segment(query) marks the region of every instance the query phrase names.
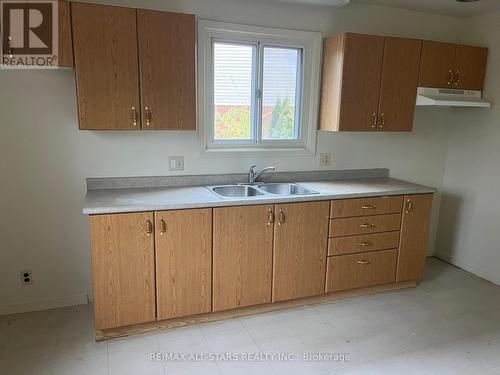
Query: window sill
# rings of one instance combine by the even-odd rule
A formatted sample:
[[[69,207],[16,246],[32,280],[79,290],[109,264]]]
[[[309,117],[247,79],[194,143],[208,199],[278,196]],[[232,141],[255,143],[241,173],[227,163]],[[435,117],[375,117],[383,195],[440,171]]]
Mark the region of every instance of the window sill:
[[[235,147],[233,148],[202,148],[199,155],[204,158],[213,158],[236,157],[253,157],[257,156],[276,157],[300,157],[306,156],[315,157],[315,151],[304,147],[271,148],[248,147],[242,148]]]

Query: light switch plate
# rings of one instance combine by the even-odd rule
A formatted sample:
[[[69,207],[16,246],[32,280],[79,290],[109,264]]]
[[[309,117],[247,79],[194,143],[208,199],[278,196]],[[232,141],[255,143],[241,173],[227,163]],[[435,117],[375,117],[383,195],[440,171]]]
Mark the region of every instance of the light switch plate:
[[[320,153],[320,157],[319,164],[321,167],[327,167],[331,165],[331,154],[329,153]]]
[[[169,159],[169,170],[172,171],[183,171],[184,169],[184,157],[182,156],[170,156]]]

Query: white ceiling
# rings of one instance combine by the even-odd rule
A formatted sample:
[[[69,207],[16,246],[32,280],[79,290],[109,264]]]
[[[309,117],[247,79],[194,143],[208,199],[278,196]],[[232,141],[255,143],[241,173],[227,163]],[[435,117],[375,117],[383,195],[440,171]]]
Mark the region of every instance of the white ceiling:
[[[486,13],[491,11],[500,10],[500,0],[482,0],[475,2],[462,3],[455,0],[351,0],[351,3],[356,3],[373,4],[400,8],[421,11],[431,13],[460,17],[468,17]]]

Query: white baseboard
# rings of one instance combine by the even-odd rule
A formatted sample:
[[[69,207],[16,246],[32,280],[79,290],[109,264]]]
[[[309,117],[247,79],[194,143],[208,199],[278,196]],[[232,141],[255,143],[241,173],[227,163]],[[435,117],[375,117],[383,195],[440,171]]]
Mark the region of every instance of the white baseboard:
[[[89,299],[87,294],[81,294],[77,295],[63,297],[43,300],[38,300],[19,303],[8,304],[0,305],[0,315],[5,315],[28,312],[35,311],[45,310],[76,305],[85,304],[89,303]]]
[[[435,257],[439,258],[447,262],[465,270],[473,274],[489,281],[495,284],[500,285],[500,279],[498,275],[495,275],[476,267],[464,262],[457,258],[445,253],[438,251],[435,252]]]

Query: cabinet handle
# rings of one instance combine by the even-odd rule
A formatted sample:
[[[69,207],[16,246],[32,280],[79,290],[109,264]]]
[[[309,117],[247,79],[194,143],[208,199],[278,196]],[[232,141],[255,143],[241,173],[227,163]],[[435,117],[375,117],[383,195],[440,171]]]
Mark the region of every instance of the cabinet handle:
[[[385,124],[385,114],[383,113],[381,114],[380,115],[380,129],[384,128]]]
[[[137,127],[138,123],[138,119],[137,110],[135,106],[133,106],[131,107],[132,119],[132,123],[134,127]]]
[[[279,211],[279,220],[278,225],[281,226],[281,224],[285,223],[285,214],[281,208]]]
[[[368,241],[366,242],[360,242],[359,241],[358,246],[363,247],[372,246],[373,244],[372,242]]]
[[[274,213],[272,209],[268,209],[268,220],[267,225],[270,226],[275,222],[275,217]]]
[[[373,128],[377,128],[377,113],[372,113],[372,123],[371,127]]]
[[[357,264],[362,265],[367,265],[372,263],[371,260],[367,259],[368,260],[361,260],[357,261]]]
[[[460,71],[457,71],[456,73],[455,86],[458,86],[460,82]]]
[[[375,227],[375,224],[371,223],[369,224],[360,224],[360,227],[363,228],[371,228]]]
[[[7,39],[8,47],[8,51],[9,57],[12,57],[12,47],[11,49],[12,36],[9,35]]]
[[[365,205],[361,206],[361,209],[375,209],[378,207],[375,205]]]
[[[160,235],[162,235],[166,234],[166,223],[162,216],[160,219]]]
[[[454,79],[454,75],[453,70],[449,70],[449,74],[448,85],[451,86],[452,86]]]
[[[147,229],[146,234],[147,236],[151,236],[153,233],[153,225],[151,221],[152,220],[147,219]]]
[[[145,123],[147,127],[150,127],[152,122],[152,120],[151,111],[149,107],[146,107],[144,108],[145,112]]]
[[[407,199],[406,204],[406,211],[404,212],[409,213],[412,211],[413,207],[411,199]]]

